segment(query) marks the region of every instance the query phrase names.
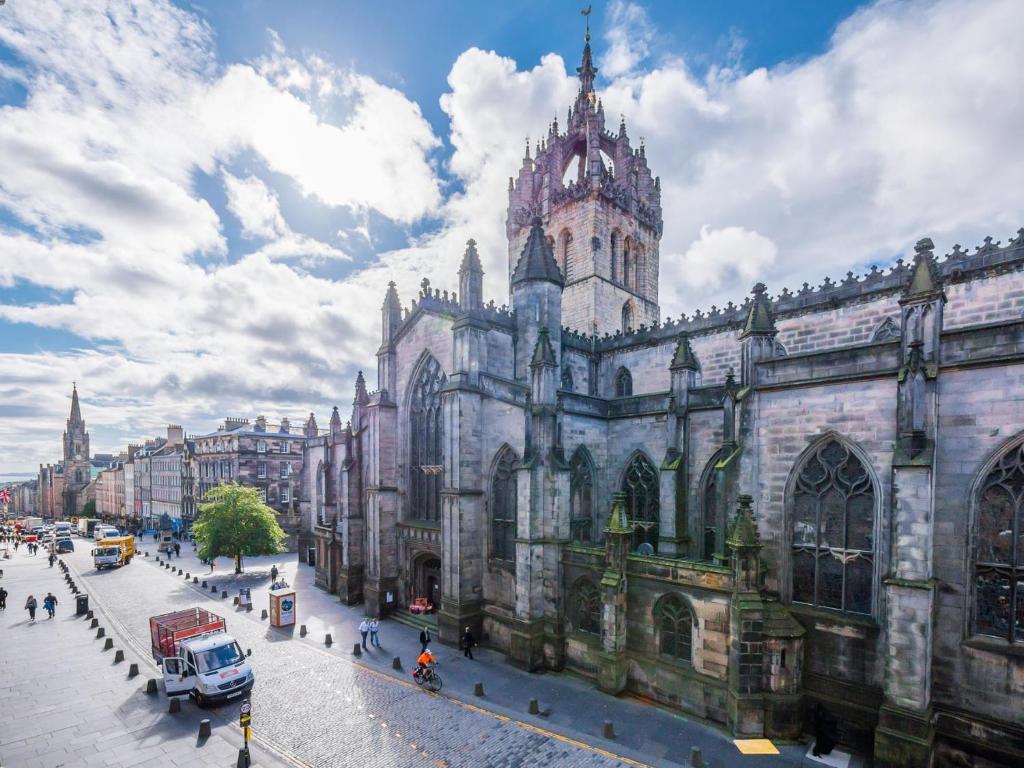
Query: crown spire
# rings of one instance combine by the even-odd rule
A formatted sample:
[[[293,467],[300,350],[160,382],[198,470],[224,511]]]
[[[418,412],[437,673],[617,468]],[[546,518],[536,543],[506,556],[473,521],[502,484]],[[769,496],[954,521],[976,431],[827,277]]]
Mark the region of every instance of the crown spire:
[[[586,19],[586,33],[581,66],[577,68],[581,84],[581,93],[585,96],[593,92],[594,88],[593,85],[597,70],[593,65],[592,55],[590,41],[589,17],[593,7],[589,5],[581,13]]]

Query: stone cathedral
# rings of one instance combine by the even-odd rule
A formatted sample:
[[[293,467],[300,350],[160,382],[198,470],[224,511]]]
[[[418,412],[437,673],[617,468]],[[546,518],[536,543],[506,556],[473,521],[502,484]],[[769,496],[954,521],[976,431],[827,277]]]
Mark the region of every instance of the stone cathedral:
[[[465,625],[524,669],[574,670],[611,695],[628,691],[723,725],[740,737],[798,738],[821,711],[838,721],[840,741],[893,766],[1024,765],[1024,229],[1005,245],[992,241],[939,258],[927,237],[891,268],[774,295],[758,282],[745,302],[662,321],[658,310],[661,186],[623,125],[607,130],[588,41],[578,70],[580,88],[564,127],[555,122],[508,183],[509,307],[485,301],[481,265],[474,241],[468,242],[453,293],[424,284],[406,308],[391,283],[385,292],[375,392],[358,375],[351,414],[332,413],[328,431],[308,422],[302,500],[313,524],[318,585],[375,616],[405,612],[417,599],[434,611],[442,641],[455,644]]]

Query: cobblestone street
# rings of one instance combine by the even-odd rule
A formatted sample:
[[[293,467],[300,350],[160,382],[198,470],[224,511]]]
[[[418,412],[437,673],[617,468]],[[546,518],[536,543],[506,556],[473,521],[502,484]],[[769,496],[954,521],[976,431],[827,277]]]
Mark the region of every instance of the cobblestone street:
[[[783,754],[769,757],[740,756],[729,739],[712,729],[648,705],[602,696],[589,683],[560,675],[527,675],[506,665],[499,654],[481,649],[485,664],[471,668],[456,650],[435,645],[445,676],[444,696],[432,696],[418,689],[408,677],[416,649],[414,630],[389,621],[383,624],[384,649],[353,663],[351,650],[359,611],[339,605],[332,597],[308,585],[311,570],[283,557],[275,561],[299,591],[299,622],[309,626],[309,636],[269,627],[261,618],[270,559],[248,563],[243,577],[219,571],[212,576],[189,552],[172,563],[196,576],[211,579],[234,596],[240,585],[253,584],[254,612],[239,612],[230,600],[212,596],[141,556],[127,568],[95,572],[84,545],[67,558],[96,605],[113,615],[115,627],[131,639],[139,654],[148,657],[148,619],[150,615],[201,604],[226,616],[229,630],[244,648],[251,648],[257,683],[252,696],[255,734],[261,740],[308,766],[591,766],[636,765],[668,766],[685,764],[691,744],[701,746],[708,765],[800,765],[803,749],[798,746],[782,748]],[[528,716],[525,705],[531,695],[554,710],[549,718]],[[614,719],[621,741],[606,741],[598,737],[603,717]],[[237,723],[237,709],[229,705],[212,711],[211,717]],[[484,680],[488,695],[475,701],[469,693],[475,680]],[[401,655],[405,671],[395,672],[389,666],[394,655]],[[323,646],[323,631],[334,631],[334,645],[329,649]],[[322,618],[316,621],[309,615],[314,609]],[[151,663],[145,675],[158,674]]]

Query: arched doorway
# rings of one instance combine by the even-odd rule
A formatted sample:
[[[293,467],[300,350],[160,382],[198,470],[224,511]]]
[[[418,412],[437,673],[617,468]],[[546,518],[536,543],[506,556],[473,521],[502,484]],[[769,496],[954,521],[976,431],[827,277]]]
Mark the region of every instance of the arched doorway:
[[[430,612],[436,613],[440,609],[442,596],[441,560],[436,554],[428,553],[418,557],[415,562],[413,572],[413,593],[410,600],[411,606],[419,599],[425,598],[427,603],[431,606]]]

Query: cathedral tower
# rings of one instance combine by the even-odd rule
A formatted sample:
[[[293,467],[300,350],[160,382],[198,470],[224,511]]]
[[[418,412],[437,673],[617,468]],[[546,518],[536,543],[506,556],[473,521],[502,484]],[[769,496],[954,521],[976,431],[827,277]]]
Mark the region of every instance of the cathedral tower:
[[[580,87],[574,105],[570,107],[564,133],[555,119],[532,159],[528,143],[518,176],[510,181],[506,227],[509,246],[509,272],[510,280],[527,240],[534,218],[539,216],[565,283],[562,326],[590,334],[620,331],[654,323],[659,317],[658,298],[659,251],[662,223],[660,182],[649,171],[643,146],[632,149],[623,119],[615,135],[606,129],[604,107],[594,89],[595,73],[588,33],[579,72]]]

